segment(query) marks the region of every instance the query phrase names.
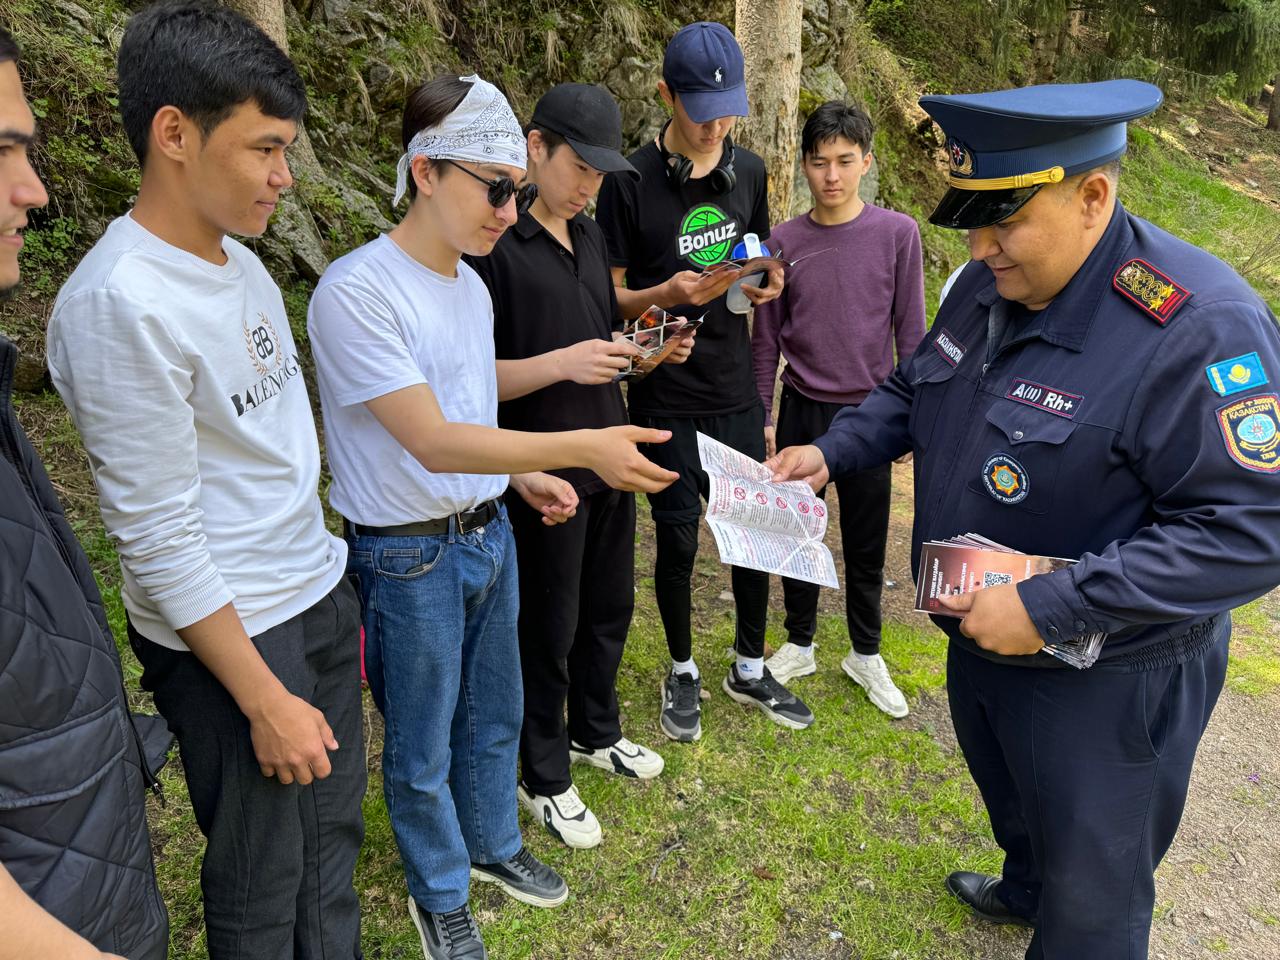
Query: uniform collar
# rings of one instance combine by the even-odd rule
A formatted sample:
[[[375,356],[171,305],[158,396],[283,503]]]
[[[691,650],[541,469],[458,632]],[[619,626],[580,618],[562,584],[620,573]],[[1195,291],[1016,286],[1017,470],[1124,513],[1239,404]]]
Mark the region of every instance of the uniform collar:
[[[1111,287],[1110,278],[1115,266],[1133,241],[1133,230],[1123,206],[1117,201],[1112,219],[1100,240],[1084,263],[1064,289],[1040,315],[1038,335],[1046,342],[1078,352],[1082,351],[1090,329],[1101,304]],[[993,279],[975,294],[975,300],[984,307],[989,307],[999,297]]]

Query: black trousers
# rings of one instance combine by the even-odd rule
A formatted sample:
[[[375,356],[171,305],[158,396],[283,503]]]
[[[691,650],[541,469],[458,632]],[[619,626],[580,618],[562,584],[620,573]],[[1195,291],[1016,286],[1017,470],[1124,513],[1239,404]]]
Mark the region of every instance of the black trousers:
[[[621,738],[616,679],[634,606],[635,503],[633,494],[607,490],[582,497],[575,517],[552,528],[512,490],[505,497],[516,543],[520,586],[519,635],[524,692],[524,717],[520,742],[522,778],[530,791],[544,796],[560,794],[570,787],[569,740],[590,748],[610,747]]]
[[[330,755],[332,775],[305,786],[264,778],[255,756],[248,721],[224,687],[192,653],[165,648],[140,636],[129,626],[130,643],[143,666],[142,684],[176,736],[197,824],[208,841],[201,874],[209,960],[348,960],[362,957],[359,939],[359,903],[351,880],[364,831],[361,808],[366,782],[359,667],[360,602],[345,577],[328,595],[305,612],[251,639],[272,671],[289,690],[322,711],[341,747]]]
[[[960,747],[985,802],[996,841],[1006,854],[998,895],[1014,910],[1039,919],[1026,958],[1037,960],[1146,960],[1154,899],[1153,872],[1172,842],[1183,810],[1195,753],[1225,679],[1230,621],[1224,614],[1218,641],[1202,656],[1175,666],[1128,673],[1101,665],[1086,670],[1029,668],[992,662],[950,644],[947,679],[951,713]]]
[[[848,632],[854,651],[868,656],[879,652],[881,637],[881,601],[892,484],[891,464],[847,475],[834,482],[840,506],[840,532],[845,575],[845,609]],[[776,428],[776,448],[808,444],[826,432],[842,404],[815,401],[784,385]],[[810,646],[816,631],[820,587],[815,584],[782,577],[788,641],[798,645]],[[825,499],[826,487],[818,494]]]
[[[656,529],[655,592],[671,657],[678,662],[692,658],[691,611],[692,575],[698,547],[698,523],[702,511],[701,502],[709,493],[709,477],[701,470],[695,433],[703,433],[755,459],[764,460],[763,409],[758,405],[737,413],[713,417],[691,418],[631,416],[636,425],[672,431],[668,443],[645,446],[645,455],[658,465],[681,474],[669,487],[648,497]],[[763,657],[768,604],[769,574],[735,566],[730,569],[736,616],[735,649],[742,657]]]

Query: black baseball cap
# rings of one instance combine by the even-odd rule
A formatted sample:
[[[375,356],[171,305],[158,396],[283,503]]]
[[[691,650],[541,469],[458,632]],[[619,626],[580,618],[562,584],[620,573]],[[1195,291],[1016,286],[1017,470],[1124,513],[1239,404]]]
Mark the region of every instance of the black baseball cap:
[[[688,116],[696,123],[703,123],[729,116],[748,116],[749,112],[745,81],[745,68],[743,54],[732,32],[725,25],[715,22],[696,22],[681,28],[672,38],[664,51],[663,78],[670,90],[678,96]]]
[[[622,145],[621,114],[618,106],[609,92],[600,86],[578,83],[565,83],[554,86],[543,95],[535,107],[529,126],[561,135],[584,162],[600,172],[624,172],[639,180],[641,175],[620,153]]]

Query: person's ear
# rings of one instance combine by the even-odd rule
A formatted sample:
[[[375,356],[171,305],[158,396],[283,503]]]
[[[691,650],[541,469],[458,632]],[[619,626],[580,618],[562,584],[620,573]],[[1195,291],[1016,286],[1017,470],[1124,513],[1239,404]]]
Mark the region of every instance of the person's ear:
[[[196,124],[177,107],[166,105],[157,110],[151,121],[148,155],[160,154],[178,163],[183,163],[203,145],[203,139]]]
[[[1110,212],[1111,201],[1114,196],[1115,185],[1107,174],[1101,171],[1094,171],[1085,177],[1077,187],[1077,198],[1083,213],[1085,226],[1092,229],[1105,222]]]
[[[527,138],[528,157],[536,162],[542,162],[545,158],[545,141],[543,138],[542,131],[535,129],[529,131]]]
[[[665,80],[659,80],[657,84],[657,89],[659,94],[669,111],[674,112],[674,93],[669,87]]]
[[[861,168],[861,174],[865,176],[869,172],[872,162],[873,155],[871,150],[868,150],[864,153]]]
[[[411,158],[410,172],[419,193],[431,197],[439,175],[430,159],[420,155],[416,155]]]

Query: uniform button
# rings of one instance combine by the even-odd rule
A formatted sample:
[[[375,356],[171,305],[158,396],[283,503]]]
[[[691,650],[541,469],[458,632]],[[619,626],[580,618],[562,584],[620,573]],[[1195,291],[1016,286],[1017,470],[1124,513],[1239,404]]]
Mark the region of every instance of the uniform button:
[[[1087,625],[1083,620],[1078,619],[1074,621],[1073,626],[1077,632],[1082,632],[1086,629]]]
[[[1048,630],[1049,634],[1055,638],[1059,637],[1059,630],[1056,626],[1052,624],[1048,626]]]
[[[1013,435],[1013,440],[1020,440],[1023,438],[1024,434],[1023,430],[1016,430]]]

